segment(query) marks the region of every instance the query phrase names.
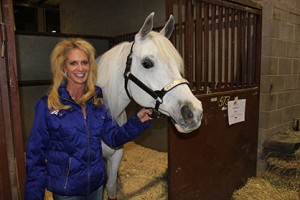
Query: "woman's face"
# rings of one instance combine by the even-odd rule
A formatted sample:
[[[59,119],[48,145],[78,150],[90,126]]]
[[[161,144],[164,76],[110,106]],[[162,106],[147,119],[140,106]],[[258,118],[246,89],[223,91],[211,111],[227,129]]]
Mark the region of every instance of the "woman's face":
[[[67,55],[67,59],[65,69],[65,73],[67,74],[68,80],[68,84],[83,85],[87,81],[89,73],[90,67],[88,59],[86,53],[79,49],[73,49],[69,51]]]

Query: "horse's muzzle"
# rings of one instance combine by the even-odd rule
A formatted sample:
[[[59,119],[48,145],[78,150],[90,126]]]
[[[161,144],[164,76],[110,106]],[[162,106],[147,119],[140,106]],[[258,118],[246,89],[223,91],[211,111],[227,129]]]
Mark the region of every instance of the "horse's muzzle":
[[[202,109],[198,109],[193,106],[192,103],[186,103],[182,105],[180,109],[180,114],[179,119],[175,120],[176,119],[172,119],[172,121],[178,131],[182,133],[189,133],[195,130],[200,127],[203,114],[203,110]]]

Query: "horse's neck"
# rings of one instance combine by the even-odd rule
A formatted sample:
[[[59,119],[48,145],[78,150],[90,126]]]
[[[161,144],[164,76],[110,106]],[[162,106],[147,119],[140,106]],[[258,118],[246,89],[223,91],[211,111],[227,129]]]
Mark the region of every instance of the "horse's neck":
[[[124,79],[123,74],[125,69],[127,56],[130,50],[130,43],[123,43],[116,46],[101,56],[100,60],[97,58],[98,66],[98,79],[97,83],[102,89],[105,102],[109,109],[111,113],[113,118],[117,119],[123,112],[130,102],[131,101],[127,95],[124,85]]]
[[[105,90],[103,94],[105,99],[107,100],[106,104],[108,107],[110,111],[113,118],[118,120],[125,110],[125,109],[128,105],[130,103],[130,99],[128,98],[126,92],[124,95],[122,90],[120,90],[119,92],[118,90],[118,95],[113,98],[115,98],[119,101],[114,101],[110,100],[110,96],[104,95],[106,94]],[[122,122],[124,121],[122,120],[121,120]],[[120,123],[119,120],[118,122]]]

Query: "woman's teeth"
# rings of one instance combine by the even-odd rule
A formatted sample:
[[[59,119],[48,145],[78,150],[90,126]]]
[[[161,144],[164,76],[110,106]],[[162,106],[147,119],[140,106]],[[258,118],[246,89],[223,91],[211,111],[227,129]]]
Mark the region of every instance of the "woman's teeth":
[[[76,73],[75,76],[77,77],[81,77],[79,78],[84,77],[85,73]]]

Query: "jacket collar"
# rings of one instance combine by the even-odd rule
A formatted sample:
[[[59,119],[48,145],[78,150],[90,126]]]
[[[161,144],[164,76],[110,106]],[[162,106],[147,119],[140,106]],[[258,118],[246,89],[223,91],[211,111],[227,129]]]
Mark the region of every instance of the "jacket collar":
[[[67,92],[66,84],[67,86],[67,81],[63,81],[58,89],[59,96],[63,99],[71,100],[73,101],[68,91]],[[96,86],[95,87],[95,92],[97,96],[97,97],[101,97],[101,98],[103,97],[102,90],[100,87]]]
[[[64,81],[63,81],[60,86],[59,85],[58,91],[60,98],[69,100],[73,100],[72,99],[68,91],[67,92],[66,83],[68,82]]]

